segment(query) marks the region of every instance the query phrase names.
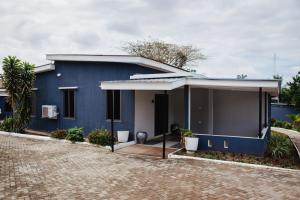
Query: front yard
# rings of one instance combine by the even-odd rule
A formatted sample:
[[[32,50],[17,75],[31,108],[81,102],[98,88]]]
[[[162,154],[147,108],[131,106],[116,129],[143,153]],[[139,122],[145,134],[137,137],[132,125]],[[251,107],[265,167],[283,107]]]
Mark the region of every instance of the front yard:
[[[299,199],[300,193],[300,172],[269,169],[262,169],[201,161],[168,159],[164,160],[108,152],[107,150],[91,145],[74,144],[58,141],[40,141],[0,135],[0,199],[173,199],[274,199]]]

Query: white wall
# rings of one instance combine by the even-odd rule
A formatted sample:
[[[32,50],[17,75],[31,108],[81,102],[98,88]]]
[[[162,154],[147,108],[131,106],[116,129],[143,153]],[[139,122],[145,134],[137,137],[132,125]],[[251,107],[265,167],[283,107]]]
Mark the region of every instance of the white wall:
[[[155,123],[154,115],[155,113],[155,104],[154,102],[155,98],[155,94],[159,94],[164,92],[161,91],[135,91],[135,133],[138,131],[144,131],[148,133],[148,139],[154,137]]]
[[[184,90],[183,88],[179,88],[171,91],[169,91],[169,126],[174,123],[178,123],[180,127],[184,127]]]
[[[256,137],[258,133],[259,106],[258,96],[258,92],[244,92],[240,91],[218,90],[214,90],[213,95],[214,102],[213,109],[213,134],[218,135],[230,135],[241,136]],[[263,121],[264,117],[263,113],[262,111],[262,121]],[[262,110],[263,112],[264,106],[262,106]]]

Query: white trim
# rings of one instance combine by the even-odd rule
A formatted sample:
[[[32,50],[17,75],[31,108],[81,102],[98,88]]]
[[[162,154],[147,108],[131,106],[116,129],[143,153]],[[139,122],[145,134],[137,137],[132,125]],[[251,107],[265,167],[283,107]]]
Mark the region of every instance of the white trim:
[[[35,73],[40,73],[50,71],[55,70],[55,65],[50,63],[51,64],[48,64],[40,66],[35,67],[34,70]]]
[[[0,96],[4,96],[5,97],[9,96],[6,90],[7,89],[1,88],[0,91]]]
[[[264,127],[266,128],[263,128],[262,132],[262,136],[260,139],[258,136],[256,137],[239,136],[229,135],[220,135],[208,134],[204,134],[194,133],[194,135],[206,136],[219,137],[232,137],[237,138],[252,139],[258,139],[263,140],[267,132],[268,128],[269,127]]]
[[[186,84],[191,85],[195,87],[196,86],[206,88],[223,89],[227,89],[245,91],[257,91],[257,88],[263,87],[263,92],[267,92],[272,93],[272,94],[277,96],[279,93],[279,88],[278,81],[276,80],[247,80],[227,79],[202,79],[190,78],[186,78]]]
[[[118,90],[116,89],[125,90],[172,90],[185,85],[190,85],[192,88],[197,87],[201,88],[218,89],[228,90],[245,91],[250,91],[257,92],[257,88],[261,87],[263,88],[263,92],[267,92],[274,95],[278,95],[279,93],[278,81],[274,80],[248,80],[214,79],[207,79],[183,77],[184,78],[179,78],[172,81],[166,81],[159,79],[152,79],[138,80],[110,81],[105,81],[101,82],[101,88],[105,90],[110,89]]]
[[[168,158],[171,159],[189,159],[201,161],[210,162],[221,164],[235,165],[238,166],[255,168],[266,169],[278,170],[282,171],[299,173],[300,176],[300,170],[294,169],[285,168],[275,167],[271,166],[254,164],[238,162],[234,161],[219,160],[213,159],[209,159],[200,157],[196,157],[183,155],[176,155],[176,153],[183,149],[180,149],[176,151],[169,154],[168,153]]]
[[[100,62],[106,62],[127,63],[131,63],[136,64],[150,68],[160,70],[167,72],[182,72],[186,70],[181,69],[162,63],[156,61],[141,57],[137,56],[123,55],[90,55],[70,54],[47,54],[46,57],[47,60],[56,61],[79,61]]]
[[[75,86],[71,87],[58,87],[59,90],[71,90],[74,89],[72,90],[78,89],[78,86]]]
[[[184,85],[185,81],[184,79],[180,79],[169,82],[159,80],[155,81],[137,81],[131,80],[133,81],[128,80],[122,81],[102,81],[99,87],[103,90],[171,90],[175,89]]]
[[[39,88],[33,88],[30,90],[35,91],[39,90],[37,89]]]
[[[192,76],[192,74],[188,72],[181,72],[179,73],[166,73],[150,74],[137,74],[130,76],[130,79],[134,80],[135,79],[145,79],[162,78],[170,78],[183,77]]]

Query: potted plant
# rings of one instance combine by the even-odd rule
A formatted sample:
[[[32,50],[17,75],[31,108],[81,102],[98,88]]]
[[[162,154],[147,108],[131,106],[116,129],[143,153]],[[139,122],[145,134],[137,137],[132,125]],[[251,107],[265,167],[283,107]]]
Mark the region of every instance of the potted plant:
[[[128,141],[129,133],[129,131],[117,131],[118,142],[124,143]]]
[[[192,132],[191,130],[186,129],[185,131],[184,129],[182,134],[184,138],[185,147],[187,151],[188,152],[192,152],[197,151],[198,147],[198,142],[199,138],[195,137]]]

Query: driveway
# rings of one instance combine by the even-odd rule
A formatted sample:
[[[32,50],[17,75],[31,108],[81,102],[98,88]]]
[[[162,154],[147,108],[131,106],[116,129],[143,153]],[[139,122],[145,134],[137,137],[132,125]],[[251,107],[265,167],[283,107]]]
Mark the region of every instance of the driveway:
[[[95,146],[64,143],[57,141],[37,141],[9,136],[0,136],[0,199],[13,199],[17,198],[24,199],[148,199],[152,200],[159,199],[275,199],[300,199],[300,173],[280,170],[260,169],[228,165],[201,161],[173,160],[165,160],[142,157],[137,157],[121,154],[108,152],[104,149]]]

